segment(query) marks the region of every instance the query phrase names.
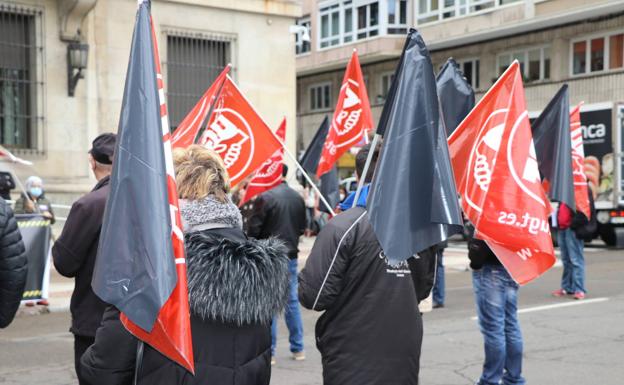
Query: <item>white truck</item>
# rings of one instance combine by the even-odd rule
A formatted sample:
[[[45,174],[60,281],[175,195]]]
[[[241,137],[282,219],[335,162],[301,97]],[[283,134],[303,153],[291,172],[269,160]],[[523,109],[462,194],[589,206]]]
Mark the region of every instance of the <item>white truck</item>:
[[[588,104],[581,107],[581,126],[583,133],[583,137],[585,157],[585,170],[588,178],[594,186],[594,194],[598,225],[596,236],[600,237],[607,245],[624,249],[624,158],[623,154],[624,146],[624,103],[609,103]]]

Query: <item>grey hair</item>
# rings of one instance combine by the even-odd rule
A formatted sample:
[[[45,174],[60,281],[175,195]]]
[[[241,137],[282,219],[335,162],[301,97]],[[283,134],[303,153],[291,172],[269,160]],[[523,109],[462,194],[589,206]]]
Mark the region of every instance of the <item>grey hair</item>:
[[[30,189],[34,184],[40,184],[42,187],[43,189],[43,181],[40,177],[36,176],[31,176],[29,177],[28,177],[25,183],[25,187],[26,189]]]

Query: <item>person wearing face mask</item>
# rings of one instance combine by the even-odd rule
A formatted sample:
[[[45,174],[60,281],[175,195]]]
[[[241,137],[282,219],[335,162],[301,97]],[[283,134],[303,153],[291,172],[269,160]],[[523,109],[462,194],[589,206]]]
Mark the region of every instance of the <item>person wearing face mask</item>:
[[[40,213],[46,218],[50,220],[50,224],[55,224],[55,218],[51,203],[45,196],[43,186],[43,182],[41,178],[36,176],[30,176],[25,183],[26,194],[22,194],[20,198],[16,200],[14,214],[23,214]]]
[[[110,190],[109,182],[113,164],[113,158],[116,142],[116,134],[106,133],[95,138],[88,156],[88,161],[97,183],[92,191],[76,201],[72,206],[61,234],[54,244],[52,251],[55,269],[62,275],[66,277],[75,278],[75,286],[71,299],[70,308],[72,319],[70,330],[74,335],[75,368],[80,385],[87,384],[80,376],[80,358],[87,348],[94,343],[96,331],[99,326],[107,304],[97,297],[91,287],[92,276],[96,259],[100,235],[106,203]]]

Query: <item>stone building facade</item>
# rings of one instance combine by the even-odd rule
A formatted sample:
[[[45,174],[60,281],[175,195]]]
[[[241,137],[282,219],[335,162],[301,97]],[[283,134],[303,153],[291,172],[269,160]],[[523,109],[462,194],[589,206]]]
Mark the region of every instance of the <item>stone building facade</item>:
[[[100,133],[117,130],[122,97],[137,4],[136,0],[0,0],[0,143],[21,157],[34,162],[34,168],[21,173],[34,173],[46,180],[48,192],[61,202],[70,202],[76,195],[88,190],[94,183],[85,157],[92,139]],[[160,52],[172,126],[177,124],[227,63],[232,63],[234,79],[271,128],[276,128],[284,115],[290,123],[286,143],[294,149],[296,106],[295,37],[288,29],[302,12],[299,2],[288,0],[152,0],[152,10]],[[88,60],[72,96],[68,96],[68,47],[74,43],[88,44]]]

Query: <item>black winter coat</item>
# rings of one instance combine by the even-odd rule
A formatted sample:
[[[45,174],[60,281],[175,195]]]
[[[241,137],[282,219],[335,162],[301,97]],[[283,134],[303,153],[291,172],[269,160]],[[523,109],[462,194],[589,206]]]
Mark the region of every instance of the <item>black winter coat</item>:
[[[24,253],[25,250],[21,235],[11,209],[3,199],[0,199],[0,312],[0,328],[4,328],[10,324],[20,304],[22,298],[27,276],[27,259]]]
[[[260,195],[254,200],[252,211],[246,222],[246,232],[251,237],[259,239],[266,239],[270,237],[276,237],[285,243],[290,258],[296,258],[298,253],[298,248],[299,238],[305,230],[306,220],[305,204],[302,197],[298,193],[288,186],[285,181],[278,186]]]
[[[273,317],[284,308],[288,290],[288,261],[281,243],[274,240],[260,241],[248,241],[241,229],[213,229],[186,235],[189,295],[191,311],[191,323],[195,370],[194,376],[146,344],[138,381],[139,385],[268,385],[270,381],[271,365],[271,337],[270,324]],[[126,331],[119,320],[119,311],[112,306],[107,309],[101,326],[97,332],[95,342],[82,357],[82,376],[90,385],[131,385],[134,374],[137,340]]]
[[[583,240],[590,242],[594,237],[597,227],[596,211],[592,192],[590,188],[588,188],[588,196],[590,208],[590,218],[588,218],[580,211],[575,211],[570,227],[574,232],[577,239]]]
[[[91,287],[92,276],[99,243],[99,239],[106,202],[110,191],[109,177],[105,177],[97,183],[93,190],[75,202],[72,206],[61,234],[54,244],[52,251],[55,268],[62,275],[66,277],[75,277],[75,286],[72,296],[70,306],[72,317],[72,323],[70,331],[76,335],[93,337],[102,319],[106,304],[96,296]]]
[[[409,385],[418,383],[419,363],[422,339],[422,321],[418,306],[419,298],[427,298],[433,283],[436,253],[428,252],[417,258],[411,258],[408,263],[392,266],[388,264],[363,208],[357,207],[348,210],[332,219],[320,232],[304,268],[299,275],[299,299],[305,308],[323,312],[316,325],[316,343],[322,356],[324,385]]]

